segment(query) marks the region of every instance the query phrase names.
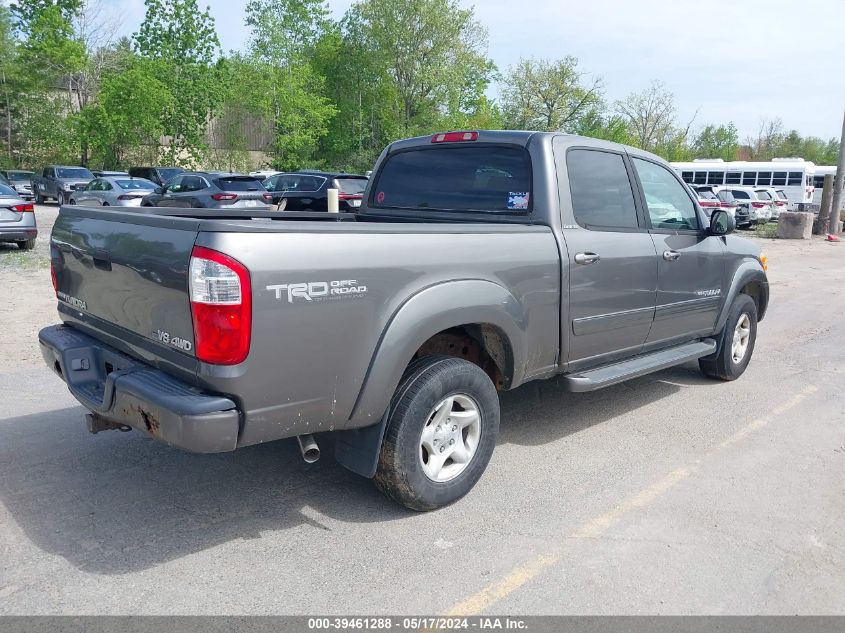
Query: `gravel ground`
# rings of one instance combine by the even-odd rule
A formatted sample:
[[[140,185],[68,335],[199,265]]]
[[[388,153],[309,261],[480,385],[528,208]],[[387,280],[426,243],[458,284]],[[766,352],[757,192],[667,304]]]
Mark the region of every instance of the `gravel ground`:
[[[555,381],[530,384],[503,396],[502,432],[491,465],[474,491],[459,503],[431,514],[409,513],[386,500],[371,485],[325,458],[313,466],[303,464],[292,440],[216,455],[192,455],[173,450],[133,433],[86,434],[82,422],[83,410],[42,364],[35,339],[38,329],[57,320],[46,263],[46,240],[56,207],[38,207],[41,236],[32,256],[0,246],[0,287],[7,291],[0,313],[0,399],[5,405],[0,421],[0,614],[434,614],[449,613],[582,614],[845,614],[845,401],[840,380],[845,372],[845,329],[838,324],[845,309],[845,244],[767,240],[772,297],[749,371],[735,383],[704,380],[693,363],[594,393],[566,394]]]

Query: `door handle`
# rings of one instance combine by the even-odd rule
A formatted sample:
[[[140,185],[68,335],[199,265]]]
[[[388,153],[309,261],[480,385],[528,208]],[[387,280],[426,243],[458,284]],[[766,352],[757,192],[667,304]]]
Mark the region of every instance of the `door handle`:
[[[672,250],[666,250],[663,254],[663,259],[667,261],[674,261],[678,260],[681,254],[679,252]]]
[[[574,260],[576,264],[580,264],[585,265],[592,264],[600,261],[600,257],[598,254],[590,252],[581,252],[583,253],[578,253],[574,256]]]

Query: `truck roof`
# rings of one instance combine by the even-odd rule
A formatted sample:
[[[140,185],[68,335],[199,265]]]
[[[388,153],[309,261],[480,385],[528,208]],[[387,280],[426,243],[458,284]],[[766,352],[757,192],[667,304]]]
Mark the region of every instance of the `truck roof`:
[[[533,141],[563,136],[572,145],[582,144],[587,147],[592,147],[610,149],[618,151],[624,150],[631,154],[652,158],[664,162],[661,158],[652,153],[641,149],[607,140],[559,132],[547,132],[520,130],[474,130],[472,131],[459,131],[439,132],[432,135],[420,136],[396,141],[387,148],[390,153],[407,148],[423,146],[438,142],[445,144],[453,144],[478,142],[483,143],[506,143],[520,145],[527,148]],[[469,133],[477,135],[474,140],[460,141],[435,141],[435,137],[452,133]]]

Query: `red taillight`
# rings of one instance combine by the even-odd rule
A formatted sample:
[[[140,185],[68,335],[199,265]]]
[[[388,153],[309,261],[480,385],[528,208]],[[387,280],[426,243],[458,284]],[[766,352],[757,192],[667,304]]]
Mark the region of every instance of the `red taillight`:
[[[227,193],[216,193],[211,196],[213,200],[220,201],[233,201],[238,198],[237,194]]]
[[[779,206],[784,206],[785,204],[785,202],[781,201],[776,201],[776,205]]]
[[[339,193],[338,198],[340,200],[361,200],[363,195],[359,194],[349,194]]]
[[[122,194],[124,195],[120,195],[116,198],[119,200],[125,200],[123,201],[137,199],[144,197],[141,195],[136,195]]]
[[[725,208],[729,208],[734,205],[730,204],[732,203],[722,201],[719,206]]]
[[[57,278],[55,268],[55,264],[51,261],[50,269],[51,277],[52,284],[54,289],[54,293],[57,293]]]
[[[713,201],[707,200],[703,200],[705,201],[700,201],[700,206],[705,207],[716,207],[720,206],[719,203]]]
[[[475,141],[478,139],[478,132],[451,132],[447,133],[439,133],[432,136],[432,143],[452,142]]]
[[[752,202],[751,205],[755,208],[764,208],[766,205],[764,203],[758,202]]]
[[[27,203],[23,204],[15,205],[11,207],[12,210],[18,212],[34,212],[34,205],[31,203]]]
[[[268,193],[264,193],[262,196],[264,200],[268,202],[272,202],[272,194]]]
[[[189,270],[189,289],[194,329],[196,357],[200,360],[211,364],[234,365],[244,361],[249,353],[251,334],[251,284],[249,272],[243,264],[225,254],[203,247],[195,246],[192,252]]]

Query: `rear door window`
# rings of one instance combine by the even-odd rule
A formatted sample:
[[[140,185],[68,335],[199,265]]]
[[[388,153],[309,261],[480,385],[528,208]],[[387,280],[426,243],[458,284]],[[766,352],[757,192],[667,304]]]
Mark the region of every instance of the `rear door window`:
[[[566,159],[573,210],[576,221],[584,228],[596,230],[631,229],[638,228],[638,222],[632,187],[622,156],[614,153],[592,150],[573,149],[568,152]]]
[[[372,188],[371,207],[378,208],[449,211],[482,211],[525,214],[531,209],[531,169],[529,156],[524,148],[516,146],[442,146],[435,148],[423,148],[404,151],[391,155],[382,167]]]

